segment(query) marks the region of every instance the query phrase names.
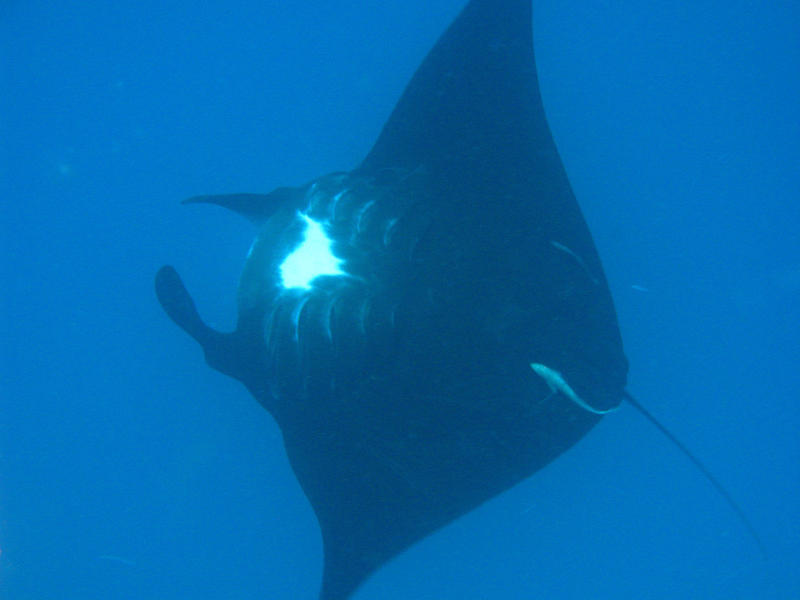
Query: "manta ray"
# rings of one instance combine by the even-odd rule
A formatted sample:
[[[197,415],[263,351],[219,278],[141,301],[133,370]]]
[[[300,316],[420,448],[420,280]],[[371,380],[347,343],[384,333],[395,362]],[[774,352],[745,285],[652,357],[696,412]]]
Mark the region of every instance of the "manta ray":
[[[345,600],[379,567],[426,536],[529,477],[575,444],[626,397],[651,418],[625,391],[628,368],[611,293],[593,240],[572,190],[545,117],[534,61],[531,0],[471,0],[435,45],[412,78],[370,152],[352,171],[330,173],[296,187],[280,187],[271,192],[193,197],[186,202],[216,204],[240,213],[258,228],[238,285],[238,321],[234,332],[219,332],[204,324],[174,267],[163,266],[156,276],[156,295],[169,317],[200,344],[211,367],[242,382],[279,425],[291,466],[319,521],[325,554],[320,600]]]

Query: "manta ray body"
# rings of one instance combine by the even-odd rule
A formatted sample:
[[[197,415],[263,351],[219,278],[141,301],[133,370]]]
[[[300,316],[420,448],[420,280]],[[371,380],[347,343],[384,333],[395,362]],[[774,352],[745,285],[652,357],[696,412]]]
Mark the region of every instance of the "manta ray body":
[[[318,519],[325,548],[321,600],[344,600],[375,570],[414,543],[536,472],[578,441],[624,398],[627,368],[614,306],[595,246],[575,198],[547,124],[538,86],[532,41],[530,0],[471,0],[436,44],[412,79],[367,157],[351,171],[329,174],[299,186],[279,188],[270,193],[191,197],[190,203],[213,203],[233,209],[259,228],[239,283],[237,328],[232,332],[216,332],[203,322],[176,271],[167,265],[156,275],[156,294],[169,316],[201,345],[211,367],[241,381],[279,423],[292,467]]]

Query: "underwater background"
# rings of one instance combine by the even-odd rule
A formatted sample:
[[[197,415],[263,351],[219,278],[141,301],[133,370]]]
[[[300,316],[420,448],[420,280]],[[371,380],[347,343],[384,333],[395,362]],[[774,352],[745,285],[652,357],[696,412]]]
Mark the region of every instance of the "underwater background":
[[[314,599],[318,591],[323,549],[314,516],[291,472],[275,422],[238,383],[205,367],[199,347],[164,316],[153,294],[153,275],[164,262],[177,266],[211,327],[233,328],[237,279],[254,232],[245,220],[215,207],[180,207],[179,200],[200,193],[262,192],[354,166],[364,157],[415,68],[465,2],[461,0],[385,1],[72,2],[0,0],[0,310],[0,600],[145,599]],[[728,506],[685,457],[628,405],[605,418],[583,441],[541,472],[412,548],[366,582],[354,599],[800,598],[800,110],[800,6],[793,0],[560,2],[536,0],[534,36],[542,95],[554,137],[604,263],[631,366],[628,389],[700,457],[737,499],[764,539],[765,557]]]

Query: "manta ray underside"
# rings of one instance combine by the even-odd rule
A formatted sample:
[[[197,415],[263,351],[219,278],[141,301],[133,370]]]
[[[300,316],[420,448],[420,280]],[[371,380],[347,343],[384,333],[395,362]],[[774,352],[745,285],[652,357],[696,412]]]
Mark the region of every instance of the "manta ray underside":
[[[530,0],[471,0],[418,69],[366,159],[352,171],[326,175],[297,188],[280,188],[271,193],[196,197],[189,201],[214,203],[234,209],[260,228],[240,280],[238,328],[227,334],[206,327],[174,269],[163,266],[156,278],[157,296],[170,317],[201,344],[210,366],[241,381],[280,424],[291,465],[318,518],[325,548],[322,600],[346,599],[371,573],[409,546],[536,472],[574,444],[623,399],[627,367],[610,292],[597,253],[565,173],[543,112],[533,55]],[[315,240],[328,257],[311,263],[317,270],[304,280],[292,280],[293,262],[286,259]]]

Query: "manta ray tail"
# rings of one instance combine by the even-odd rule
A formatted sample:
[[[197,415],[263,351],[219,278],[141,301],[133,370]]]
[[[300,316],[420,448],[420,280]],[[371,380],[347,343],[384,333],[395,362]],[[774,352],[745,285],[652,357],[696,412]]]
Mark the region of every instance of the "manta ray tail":
[[[702,462],[679,440],[629,393],[625,390],[624,395],[627,401],[643,416],[649,421],[677,447],[701,472],[726,501],[733,510],[757,544],[762,553],[766,556],[766,550],[758,533],[742,509],[730,494]]]

